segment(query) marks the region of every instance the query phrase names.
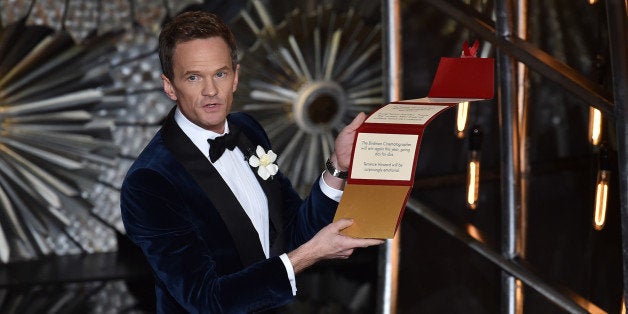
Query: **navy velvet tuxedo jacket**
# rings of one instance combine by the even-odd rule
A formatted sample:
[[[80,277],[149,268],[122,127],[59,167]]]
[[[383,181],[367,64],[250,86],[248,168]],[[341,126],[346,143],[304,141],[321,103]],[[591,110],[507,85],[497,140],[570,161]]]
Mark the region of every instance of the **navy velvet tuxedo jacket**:
[[[129,169],[121,190],[121,202],[122,218],[128,237],[140,247],[152,268],[156,282],[157,312],[162,313],[247,313],[264,311],[288,303],[293,297],[290,283],[283,264],[278,256],[295,248],[310,239],[323,227],[331,222],[338,203],[326,197],[315,182],[307,199],[302,200],[294,190],[286,177],[280,172],[270,179],[264,181],[256,175],[268,199],[270,227],[271,256],[266,260],[255,228],[234,195],[213,166],[176,124],[172,110],[162,127]],[[229,127],[241,129],[239,146],[246,157],[254,152],[257,144],[269,151],[270,142],[262,127],[245,113],[233,113],[228,116]]]

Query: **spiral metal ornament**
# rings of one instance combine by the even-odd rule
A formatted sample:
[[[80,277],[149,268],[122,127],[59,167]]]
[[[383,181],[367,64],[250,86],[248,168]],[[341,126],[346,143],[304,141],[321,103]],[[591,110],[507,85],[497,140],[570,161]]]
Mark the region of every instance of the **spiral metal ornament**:
[[[246,47],[241,54],[240,67],[240,83],[234,104],[235,109],[252,114],[265,128],[279,156],[279,166],[301,193],[305,193],[315,178],[319,176],[325,159],[331,154],[335,138],[342,128],[360,112],[369,112],[383,103],[381,52],[381,26],[379,22],[379,2],[375,5],[350,2],[339,4],[332,2],[302,2],[291,8],[285,8],[276,3],[265,4],[260,1],[252,1],[250,8],[242,11],[240,18],[233,23],[234,33],[241,40],[240,47]],[[273,22],[273,16],[281,16],[285,18],[277,23]]]
[[[0,0],[0,263],[10,263],[41,258],[45,256],[117,251],[116,233],[124,233],[119,212],[119,189],[127,169],[158,128],[160,122],[173,104],[162,92],[159,61],[156,53],[157,35],[165,18],[198,1],[84,1],[80,0],[45,1]],[[0,290],[0,313],[50,312],[118,313],[137,308],[138,301],[123,280],[113,280],[13,287]]]
[[[35,1],[0,1],[2,27],[0,31],[0,261],[4,263],[38,258],[42,256],[115,251],[117,247],[115,232],[124,232],[119,213],[119,190],[123,177],[132,161],[156,130],[159,122],[172,105],[161,91],[160,68],[156,54],[156,39],[162,22],[171,10],[179,10],[191,1],[167,6],[161,1]]]
[[[119,214],[119,188],[129,166],[156,131],[173,103],[162,92],[156,39],[163,20],[192,4],[216,8],[229,7],[208,1],[125,1],[44,0],[38,1],[0,0],[0,263],[9,263],[55,255],[116,251],[116,233],[124,233]],[[272,18],[260,1],[253,1],[233,25],[242,53],[243,72],[238,95],[243,95],[240,108],[256,115],[268,130],[283,163],[283,170],[299,185],[310,184],[319,171],[338,131],[359,111],[368,111],[381,103],[380,26],[371,20],[380,13],[368,5],[354,6],[344,3],[306,1],[275,11]],[[55,309],[72,311],[90,304],[91,312],[120,311],[135,304],[123,281],[58,285],[23,289],[0,290],[0,312],[7,308],[18,309],[6,313]],[[264,92],[280,96],[283,90],[291,92],[281,105],[263,98]],[[294,132],[296,140],[288,138],[284,132]],[[301,147],[308,147],[309,154],[300,152]],[[34,296],[39,302],[24,302]],[[260,64],[254,72],[250,65]]]

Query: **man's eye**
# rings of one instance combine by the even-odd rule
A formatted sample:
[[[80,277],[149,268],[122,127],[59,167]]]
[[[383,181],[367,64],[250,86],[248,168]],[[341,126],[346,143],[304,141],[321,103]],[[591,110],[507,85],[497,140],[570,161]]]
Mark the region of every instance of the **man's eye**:
[[[216,75],[216,77],[221,78],[226,76],[227,74],[226,72],[222,71],[220,73],[219,71]]]
[[[192,75],[188,76],[188,81],[196,81],[200,78],[196,75]]]

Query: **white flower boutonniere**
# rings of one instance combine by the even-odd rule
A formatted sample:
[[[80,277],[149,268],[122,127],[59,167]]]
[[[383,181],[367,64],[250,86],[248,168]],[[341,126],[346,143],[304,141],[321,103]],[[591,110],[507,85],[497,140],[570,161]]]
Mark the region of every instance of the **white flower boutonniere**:
[[[263,180],[267,180],[270,177],[274,175],[278,172],[278,166],[274,163],[277,159],[277,155],[271,150],[265,152],[263,148],[258,145],[256,149],[256,155],[251,155],[248,161],[250,166],[257,167],[257,173]]]

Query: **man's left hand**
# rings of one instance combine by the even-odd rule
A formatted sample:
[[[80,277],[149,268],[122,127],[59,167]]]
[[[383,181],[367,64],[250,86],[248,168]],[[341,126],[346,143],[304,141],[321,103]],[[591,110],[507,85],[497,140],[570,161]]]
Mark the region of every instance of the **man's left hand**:
[[[366,113],[360,112],[349,125],[346,126],[338,135],[334,144],[334,152],[331,158],[332,162],[336,168],[341,171],[347,171],[350,165],[351,159],[351,155],[357,128],[366,120]]]

